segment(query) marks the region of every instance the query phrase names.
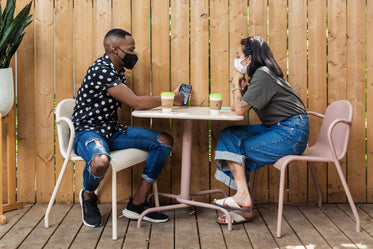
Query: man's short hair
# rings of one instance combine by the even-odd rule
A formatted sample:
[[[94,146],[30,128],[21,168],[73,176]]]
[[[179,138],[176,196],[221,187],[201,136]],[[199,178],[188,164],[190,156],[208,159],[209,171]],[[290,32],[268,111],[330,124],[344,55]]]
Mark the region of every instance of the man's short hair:
[[[133,36],[130,33],[124,30],[120,29],[111,29],[110,32],[109,30],[105,36],[105,39],[109,37],[114,36],[112,37],[123,38],[124,40],[125,36]]]
[[[111,48],[117,46],[117,44],[118,40],[127,38],[125,37],[128,36],[132,36],[130,33],[124,30],[120,29],[111,29],[105,36],[103,43],[105,49],[105,53],[109,54],[110,52],[111,54]]]

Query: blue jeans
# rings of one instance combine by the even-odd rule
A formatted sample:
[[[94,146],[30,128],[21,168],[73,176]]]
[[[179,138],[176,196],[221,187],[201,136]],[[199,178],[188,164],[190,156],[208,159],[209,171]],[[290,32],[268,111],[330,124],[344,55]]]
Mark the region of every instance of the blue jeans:
[[[220,134],[215,155],[215,160],[219,166],[215,174],[215,178],[232,188],[236,189],[234,178],[228,167],[227,161],[233,161],[245,167],[247,183],[249,183],[250,172],[271,163],[275,162],[282,157],[293,154],[298,155],[303,153],[307,145],[309,133],[309,123],[307,115],[298,115],[277,123],[271,126],[266,126],[261,124],[257,125],[249,125],[233,126],[225,128]]]
[[[94,131],[83,131],[76,133],[73,146],[74,151],[86,161],[86,165],[83,172],[83,190],[86,192],[94,192],[105,175],[101,177],[94,176],[91,172],[90,167],[91,161],[96,154],[106,155],[110,158],[110,151],[132,148],[146,150],[150,152],[143,171],[142,176],[148,183],[154,183],[169,155],[172,147],[169,145],[161,143],[158,139],[161,132],[149,129],[137,127],[128,127],[126,135],[116,131],[107,142],[106,138]]]

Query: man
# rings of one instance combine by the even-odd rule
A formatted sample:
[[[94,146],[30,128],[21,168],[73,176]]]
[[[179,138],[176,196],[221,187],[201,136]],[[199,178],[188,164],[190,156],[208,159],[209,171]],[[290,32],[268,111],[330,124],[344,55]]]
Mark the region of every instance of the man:
[[[131,34],[121,29],[112,29],[106,35],[104,39],[105,54],[90,66],[78,91],[73,116],[73,121],[76,133],[73,150],[87,162],[83,174],[83,188],[79,195],[82,211],[82,220],[85,225],[91,227],[98,227],[101,223],[101,216],[97,204],[97,197],[94,193],[109,168],[110,156],[110,151],[131,148],[136,148],[150,151],[142,176],[141,182],[135,196],[131,198],[127,206],[123,211],[124,216],[133,219],[138,219],[141,213],[150,207],[145,199],[151,186],[155,181],[169,155],[173,142],[172,137],[166,133],[138,127],[128,127],[118,123],[117,110],[124,104],[136,109],[150,109],[161,105],[161,96],[138,96],[126,84],[125,72],[124,68],[132,69],[138,60],[135,50],[135,42]],[[144,220],[152,222],[164,222],[168,221],[168,216],[159,212],[154,212],[145,216]],[[175,90],[174,105],[181,105],[184,95],[179,92],[180,84]]]

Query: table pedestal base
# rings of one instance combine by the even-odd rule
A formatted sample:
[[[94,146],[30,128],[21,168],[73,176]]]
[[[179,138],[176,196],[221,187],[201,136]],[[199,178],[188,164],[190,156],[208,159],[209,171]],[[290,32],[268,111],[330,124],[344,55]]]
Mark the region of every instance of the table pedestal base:
[[[192,193],[190,191],[191,164],[192,144],[192,135],[193,121],[189,119],[186,120],[184,120],[183,129],[182,161],[181,176],[181,182],[180,195],[176,195],[163,193],[158,193],[159,195],[175,199],[180,203],[178,204],[151,208],[144,211],[140,216],[137,223],[137,227],[140,228],[142,220],[146,214],[151,213],[149,212],[163,211],[172,209],[185,208],[189,206],[196,206],[218,210],[222,212],[226,215],[228,222],[228,230],[231,231],[232,229],[232,220],[228,210],[218,206],[211,204],[201,202],[193,201],[191,198],[191,196],[201,195],[215,193],[222,193],[226,197],[225,191],[219,189],[200,191]]]
[[[163,196],[169,198],[176,199],[179,203],[180,204],[169,205],[157,207],[155,207],[145,210],[140,216],[137,223],[137,228],[140,228],[141,226],[142,221],[145,215],[152,212],[157,212],[169,210],[173,209],[186,208],[190,206],[196,206],[218,210],[222,212],[226,215],[228,222],[228,230],[231,231],[232,229],[232,221],[228,210],[218,206],[211,204],[195,201],[194,201],[190,199],[185,199],[178,195],[163,193],[158,193],[159,196]],[[194,196],[195,196],[207,194],[220,193],[224,195],[224,197],[227,197],[226,193],[223,190],[219,189],[212,189],[214,190],[209,190],[194,192],[189,195]],[[148,200],[149,202],[149,199],[154,195],[149,195]]]

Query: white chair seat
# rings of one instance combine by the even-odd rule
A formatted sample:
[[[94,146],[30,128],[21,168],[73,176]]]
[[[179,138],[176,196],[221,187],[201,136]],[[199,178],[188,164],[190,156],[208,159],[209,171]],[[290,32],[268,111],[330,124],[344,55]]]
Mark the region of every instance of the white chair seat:
[[[113,151],[110,155],[111,157],[110,165],[111,163],[112,170],[117,171],[119,171],[127,168],[142,162],[146,161],[149,154],[149,152],[137,149],[126,149],[122,150]]]

